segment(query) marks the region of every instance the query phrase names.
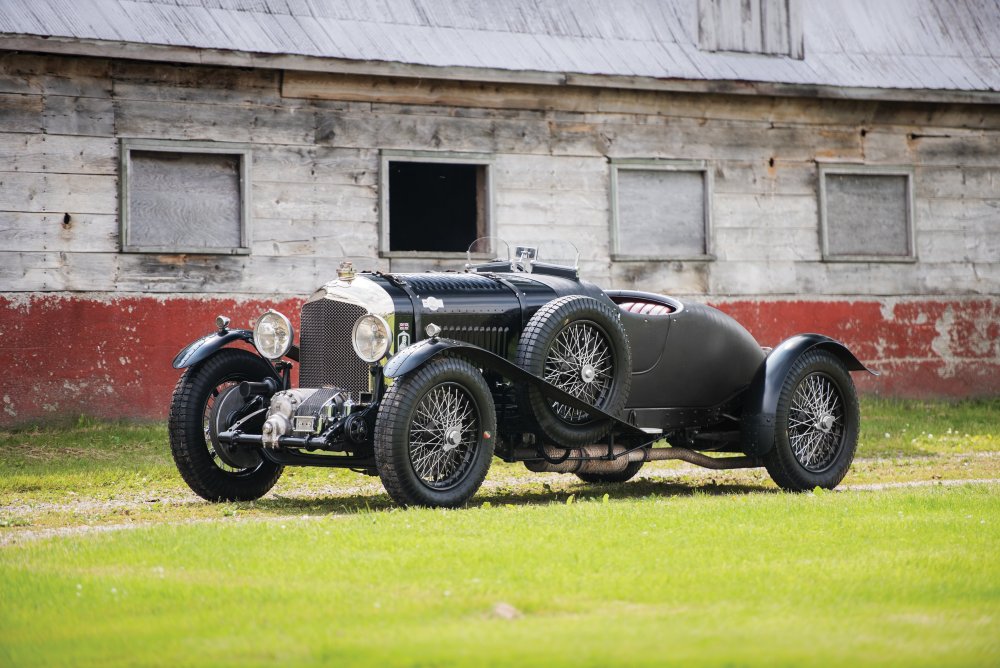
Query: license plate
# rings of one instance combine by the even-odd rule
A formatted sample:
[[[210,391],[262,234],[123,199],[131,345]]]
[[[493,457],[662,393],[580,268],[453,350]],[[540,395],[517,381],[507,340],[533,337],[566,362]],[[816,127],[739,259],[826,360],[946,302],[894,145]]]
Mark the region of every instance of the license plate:
[[[293,431],[298,432],[306,432],[310,433],[314,432],[316,418],[312,416],[295,416],[293,419]]]

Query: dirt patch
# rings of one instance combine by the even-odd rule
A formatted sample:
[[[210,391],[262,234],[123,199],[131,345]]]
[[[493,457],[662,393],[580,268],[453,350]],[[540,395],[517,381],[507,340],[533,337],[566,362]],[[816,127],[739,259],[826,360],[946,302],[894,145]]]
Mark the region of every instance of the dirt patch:
[[[2,449],[6,451],[5,459],[19,458],[39,462],[53,461],[70,459],[111,460],[120,457],[125,448],[119,451],[104,450],[93,448],[69,447],[63,447],[40,444],[32,442],[14,442],[3,444]]]

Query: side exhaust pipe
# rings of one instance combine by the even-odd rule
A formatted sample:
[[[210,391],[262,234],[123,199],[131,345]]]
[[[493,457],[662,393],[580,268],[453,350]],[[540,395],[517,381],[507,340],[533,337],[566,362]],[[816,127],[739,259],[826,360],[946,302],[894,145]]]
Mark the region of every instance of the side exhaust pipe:
[[[548,460],[539,458],[537,451],[529,449],[518,449],[515,453],[516,458],[524,460],[525,467],[534,472],[581,473],[588,474],[597,473],[601,474],[622,472],[631,462],[646,461],[681,460],[701,467],[718,470],[745,468],[755,468],[761,466],[761,461],[757,458],[742,456],[716,458],[685,448],[676,447],[662,448],[647,448],[628,452],[624,446],[614,446],[613,451],[614,459],[604,459],[608,454],[608,446],[598,445],[591,445],[579,448],[565,449],[548,446],[544,446],[544,453]]]

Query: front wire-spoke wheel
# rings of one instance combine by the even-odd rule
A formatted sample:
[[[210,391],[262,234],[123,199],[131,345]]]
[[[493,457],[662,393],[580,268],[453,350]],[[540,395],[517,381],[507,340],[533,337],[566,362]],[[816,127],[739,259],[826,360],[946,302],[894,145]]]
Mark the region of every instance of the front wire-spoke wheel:
[[[475,447],[480,431],[478,412],[473,398],[461,385],[454,383],[445,383],[432,387],[418,404],[410,431],[409,457],[414,473],[427,487],[437,490],[449,489],[461,483],[474,459]]]
[[[846,366],[833,353],[820,349],[806,352],[794,362],[783,383],[776,410],[774,447],[764,457],[765,466],[774,481],[784,489],[803,491],[818,487],[832,489],[844,478],[854,457],[857,446],[860,414],[856,391]]]
[[[467,361],[453,358],[439,358],[429,362],[414,372],[396,380],[383,397],[376,422],[374,450],[377,470],[388,493],[398,504],[434,507],[455,507],[464,504],[480,487],[488,470],[493,451],[496,426],[495,409],[491,393],[481,373]]]
[[[236,448],[230,449],[218,441],[217,435],[228,428],[237,415],[237,409],[242,406],[236,387],[243,381],[257,382],[274,375],[271,367],[259,357],[247,351],[235,349],[223,349],[197,366],[187,369],[178,381],[173,393],[168,423],[172,456],[180,474],[195,493],[210,501],[241,501],[258,499],[271,489],[281,475],[283,467],[264,458],[257,451]]]

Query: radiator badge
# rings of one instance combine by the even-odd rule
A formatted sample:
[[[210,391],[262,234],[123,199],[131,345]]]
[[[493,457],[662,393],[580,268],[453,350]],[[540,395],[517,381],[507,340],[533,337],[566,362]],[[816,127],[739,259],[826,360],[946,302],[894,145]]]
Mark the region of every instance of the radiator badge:
[[[444,306],[444,302],[440,299],[432,296],[422,300],[422,305],[430,311],[435,312]]]

